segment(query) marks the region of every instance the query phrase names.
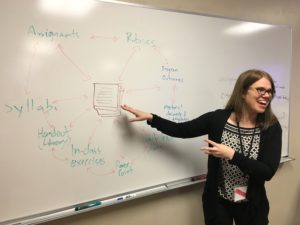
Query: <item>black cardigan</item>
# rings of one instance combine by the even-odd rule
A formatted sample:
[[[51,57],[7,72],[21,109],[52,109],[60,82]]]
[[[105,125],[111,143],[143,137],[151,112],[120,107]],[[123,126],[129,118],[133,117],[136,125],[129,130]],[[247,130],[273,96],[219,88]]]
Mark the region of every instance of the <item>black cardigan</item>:
[[[261,132],[260,148],[257,160],[250,159],[235,151],[233,158],[229,162],[239,167],[244,173],[249,175],[249,183],[247,193],[247,198],[251,206],[252,214],[251,218],[255,218],[257,222],[268,220],[269,204],[266,193],[264,183],[272,178],[279,166],[281,155],[282,129],[278,121],[267,129]],[[208,134],[208,138],[220,144],[223,130],[231,112],[227,110],[220,109],[215,111],[206,113],[193,120],[181,123],[176,123],[162,118],[154,114],[150,125],[163,133],[173,137],[186,138],[191,138]],[[203,195],[203,206],[206,224],[210,224],[210,221],[213,221],[215,214],[215,207],[218,200],[218,194],[217,190],[218,186],[218,174],[220,167],[219,158],[208,156],[208,165],[207,178]]]

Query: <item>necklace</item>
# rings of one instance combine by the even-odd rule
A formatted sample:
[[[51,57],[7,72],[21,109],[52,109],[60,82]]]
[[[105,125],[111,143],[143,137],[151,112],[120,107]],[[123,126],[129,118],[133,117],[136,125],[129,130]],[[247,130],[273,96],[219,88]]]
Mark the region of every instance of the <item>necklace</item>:
[[[245,157],[248,157],[252,148],[254,137],[257,123],[255,123],[255,127],[254,127],[252,135],[250,144],[249,149],[247,154],[245,154],[244,147],[242,140],[242,138],[240,130],[239,121],[237,123],[238,132],[240,141],[240,145],[242,153]]]

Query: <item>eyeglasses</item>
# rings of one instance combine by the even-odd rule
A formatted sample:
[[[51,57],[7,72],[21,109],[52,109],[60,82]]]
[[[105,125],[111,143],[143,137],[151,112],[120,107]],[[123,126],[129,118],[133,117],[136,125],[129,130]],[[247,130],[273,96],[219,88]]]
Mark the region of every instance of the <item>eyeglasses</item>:
[[[266,94],[267,92],[268,94],[269,95],[273,96],[274,94],[274,90],[272,89],[266,89],[262,87],[257,87],[255,88],[258,94],[262,96]]]

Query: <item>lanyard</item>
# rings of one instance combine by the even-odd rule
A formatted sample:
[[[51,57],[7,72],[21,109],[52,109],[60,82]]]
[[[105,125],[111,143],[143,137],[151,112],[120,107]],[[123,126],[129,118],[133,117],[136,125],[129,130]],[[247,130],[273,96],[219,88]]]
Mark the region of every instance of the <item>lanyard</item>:
[[[237,122],[238,132],[240,141],[240,145],[242,153],[245,157],[248,157],[252,148],[254,137],[256,128],[256,124],[255,123],[254,131],[253,131],[251,140],[248,153],[247,156],[244,151],[244,148],[241,135],[240,129],[239,122]]]

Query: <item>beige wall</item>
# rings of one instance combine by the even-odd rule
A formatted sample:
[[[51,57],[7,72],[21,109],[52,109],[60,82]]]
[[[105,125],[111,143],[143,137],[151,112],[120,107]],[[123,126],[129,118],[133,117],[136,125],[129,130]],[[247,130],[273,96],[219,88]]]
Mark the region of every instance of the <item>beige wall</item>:
[[[300,105],[299,101],[300,97],[300,63],[296,59],[300,59],[300,1],[296,0],[205,0],[130,0],[130,2],[163,8],[188,11],[260,22],[290,25],[293,29],[293,58],[291,86],[291,94],[290,135],[289,148],[290,156],[296,158],[296,160],[283,164],[276,175],[267,185],[268,193],[271,205],[270,218],[270,225],[300,225],[300,177],[298,172],[300,169],[300,116]],[[100,209],[55,221],[46,223],[49,225],[71,224],[78,225],[92,225],[96,224],[115,225],[166,225],[170,224],[175,225],[196,225],[204,224],[203,219],[201,197],[203,184],[183,188],[127,202],[117,205]]]

